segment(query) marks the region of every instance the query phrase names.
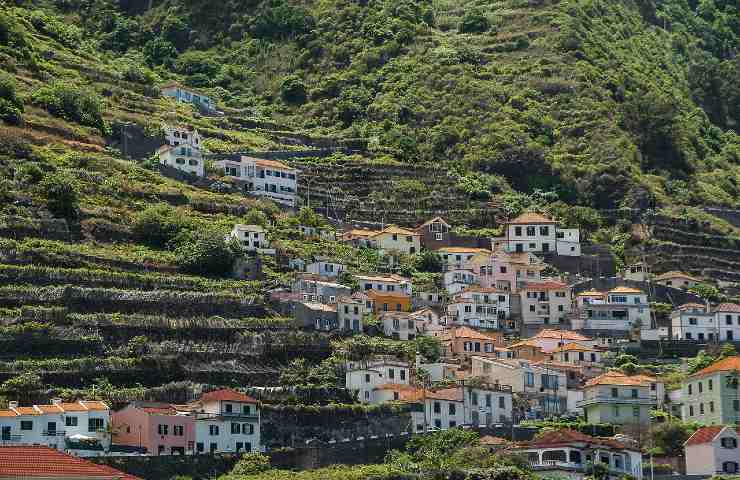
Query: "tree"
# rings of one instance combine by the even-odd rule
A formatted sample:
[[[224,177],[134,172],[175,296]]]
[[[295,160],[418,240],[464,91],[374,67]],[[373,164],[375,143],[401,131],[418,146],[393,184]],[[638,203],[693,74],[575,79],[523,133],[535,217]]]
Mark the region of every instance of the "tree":
[[[697,429],[697,425],[676,421],[671,422],[655,423],[651,431],[651,435],[655,447],[659,450],[661,455],[672,456],[679,456],[683,454],[683,444],[691,435]]]
[[[490,27],[490,22],[480,9],[469,9],[462,18],[459,28],[460,33],[481,33],[487,31]]]
[[[696,357],[688,360],[689,374],[692,374],[709,366],[714,362],[714,358],[706,353],[706,351],[700,350]]]
[[[79,202],[77,190],[74,180],[70,177],[63,174],[55,173],[47,175],[41,183],[41,187],[45,192],[47,199],[47,207],[54,216],[61,218],[72,219],[77,217]]]
[[[162,248],[166,246],[186,227],[187,223],[186,219],[175,209],[166,204],[159,204],[147,208],[137,216],[132,228],[134,234],[141,241],[155,248]]]
[[[433,363],[439,360],[442,350],[440,341],[437,337],[427,336],[417,336],[415,341],[417,352],[423,356],[427,361]]]
[[[414,268],[418,271],[434,273],[441,272],[442,270],[442,261],[439,255],[435,251],[429,250],[425,250],[415,256]]]
[[[451,454],[459,449],[473,445],[476,443],[479,437],[478,433],[459,429],[451,429],[440,432],[436,432],[430,435],[413,437],[406,445],[405,448],[410,455],[412,460],[416,462],[422,471],[435,471],[444,470],[449,464]]]
[[[144,46],[144,54],[147,64],[151,67],[159,65],[164,65],[167,67],[171,67],[178,54],[172,43],[161,37],[157,37],[147,42]]]
[[[214,228],[206,228],[202,230],[182,232],[172,241],[176,244],[175,251],[177,262],[183,271],[195,274],[211,276],[226,276],[230,274],[234,263],[236,248],[224,238],[224,233]]]
[[[295,104],[304,104],[307,98],[307,86],[297,75],[290,75],[283,80],[281,87],[281,97],[286,103]]]
[[[267,471],[270,467],[269,457],[263,454],[256,452],[244,453],[241,458],[232,470],[231,475],[252,475]]]
[[[637,364],[639,363],[639,360],[634,355],[624,354],[620,354],[615,360],[614,364],[616,367],[620,367],[623,365],[628,363]]]

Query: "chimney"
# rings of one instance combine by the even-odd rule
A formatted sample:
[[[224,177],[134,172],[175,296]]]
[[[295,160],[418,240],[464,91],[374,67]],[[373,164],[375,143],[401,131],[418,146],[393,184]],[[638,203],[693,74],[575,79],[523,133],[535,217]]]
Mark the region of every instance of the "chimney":
[[[62,401],[62,399],[60,398],[53,398],[52,401],[52,405],[61,405]]]
[[[8,407],[11,409],[18,408],[19,404],[18,405],[18,401],[12,401],[8,402]]]

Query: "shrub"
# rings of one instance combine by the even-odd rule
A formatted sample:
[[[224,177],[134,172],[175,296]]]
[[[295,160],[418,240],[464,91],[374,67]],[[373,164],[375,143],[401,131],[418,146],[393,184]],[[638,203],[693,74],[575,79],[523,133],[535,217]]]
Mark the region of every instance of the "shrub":
[[[181,232],[174,241],[176,245],[175,252],[177,263],[183,271],[195,274],[214,276],[225,276],[230,274],[235,257],[234,249],[225,240],[223,232],[211,228],[195,231]]]
[[[253,452],[244,454],[235,466],[231,473],[233,475],[254,475],[269,470],[270,466],[269,457],[260,453]]]
[[[479,9],[473,9],[466,12],[462,19],[458,30],[462,33],[482,33],[490,29],[490,23],[485,15]]]
[[[78,195],[76,186],[74,181],[71,177],[61,174],[51,174],[46,176],[41,185],[45,192],[47,199],[47,207],[52,214],[57,217],[71,219],[76,217],[78,210]]]
[[[7,123],[16,125],[22,123],[23,103],[17,95],[15,79],[9,74],[0,71],[0,119]]]
[[[74,48],[78,47],[82,38],[82,31],[76,26],[72,24],[66,23],[52,16],[47,14],[40,10],[36,10],[31,13],[30,20],[36,30],[53,38],[62,44],[70,48]]]
[[[161,248],[166,246],[180,233],[187,223],[186,219],[175,209],[165,204],[160,204],[148,208],[139,214],[136,219],[133,226],[133,232],[139,240],[151,246]]]
[[[42,107],[55,116],[84,125],[97,128],[104,135],[108,134],[110,130],[102,115],[103,109],[103,102],[100,96],[87,88],[63,82],[57,82],[37,89],[32,96],[33,103]]]
[[[214,54],[209,52],[199,51],[189,51],[180,55],[175,62],[174,65],[177,72],[186,75],[191,75],[202,74],[213,78],[220,70],[220,65],[214,58]]]
[[[174,61],[178,54],[174,46],[168,41],[160,37],[157,37],[147,42],[144,46],[144,53],[147,64],[151,67],[158,65],[163,65],[169,68],[173,65]]]
[[[254,36],[262,38],[283,38],[294,35],[305,33],[309,31],[314,22],[308,11],[301,7],[294,7],[281,0],[272,0],[264,5],[253,21],[252,30]]]
[[[304,82],[299,77],[292,75],[285,78],[281,86],[281,97],[286,103],[301,104],[305,102],[307,97],[307,88]]]

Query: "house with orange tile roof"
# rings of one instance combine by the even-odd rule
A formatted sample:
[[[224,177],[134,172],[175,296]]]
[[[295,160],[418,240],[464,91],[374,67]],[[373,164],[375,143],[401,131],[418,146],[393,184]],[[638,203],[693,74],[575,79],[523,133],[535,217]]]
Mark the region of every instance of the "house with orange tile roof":
[[[530,339],[526,339],[508,346],[507,348],[513,352],[513,358],[532,361],[535,362],[549,359],[549,356],[544,353],[541,346],[540,346],[535,342],[530,341]]]
[[[579,293],[576,297],[576,308],[571,318],[571,325],[574,330],[584,330],[606,334],[626,336],[631,332],[639,330],[642,340],[658,340],[658,331],[653,321],[648,297],[646,293],[639,289],[625,286],[618,286],[606,292],[587,291]],[[656,338],[649,338],[652,334]]]
[[[222,389],[205,393],[195,402],[191,403],[183,410],[193,416],[195,427],[195,454],[206,453],[226,453],[253,452],[261,450],[260,435],[260,406],[257,400],[233,389]]]
[[[530,441],[518,442],[506,450],[509,452],[519,454],[526,457],[537,476],[559,475],[568,478],[581,478],[587,474],[594,464],[600,464],[608,470],[609,478],[620,478],[626,476],[631,476],[639,480],[643,479],[642,464],[642,453],[637,445],[628,444],[624,440],[612,438],[593,437],[571,429],[562,429],[543,432]]]
[[[383,255],[394,257],[401,255],[412,255],[421,251],[421,235],[415,231],[407,229],[394,225],[390,225],[377,232],[371,238],[375,245]]]
[[[570,228],[560,228],[556,221],[544,215],[534,212],[526,212],[505,223],[504,237],[495,239],[493,243],[502,246],[509,252],[531,252],[547,254],[554,254],[568,256],[581,256],[580,239],[580,233],[578,229]]]
[[[684,449],[686,461],[686,474],[711,476],[740,474],[740,427],[734,426],[713,425],[701,427],[688,438],[684,444]]]
[[[110,423],[110,408],[102,401],[80,401],[67,403],[55,398],[50,405],[35,405],[27,407],[18,406],[18,402],[11,401],[7,410],[0,410],[0,442],[4,444],[22,444],[43,445],[79,456],[97,456],[105,454],[110,448],[111,440],[108,430]]]
[[[596,423],[627,424],[644,424],[648,422],[650,410],[663,405],[665,398],[665,391],[663,383],[653,377],[644,374],[628,375],[618,370],[614,370],[602,374],[587,381],[584,386],[584,399],[577,405],[582,408],[587,422]]]
[[[570,343],[574,343],[584,347],[592,347],[598,342],[593,339],[575,331],[560,329],[546,329],[539,330],[535,335],[526,339],[526,341],[541,348],[544,353],[549,355],[558,348]]]
[[[51,480],[141,480],[140,478],[115,469],[106,465],[100,465],[59,451],[45,446],[36,445],[12,446],[0,445],[0,479]]]
[[[468,268],[468,264],[472,259],[478,255],[488,256],[491,254],[491,250],[476,247],[444,247],[437,250],[437,254],[439,255],[443,265],[443,270],[459,269]]]
[[[506,327],[506,323],[511,316],[510,309],[510,292],[491,288],[469,287],[454,296],[451,302],[447,304],[447,324],[472,327],[488,330],[501,330]]]
[[[655,283],[670,287],[688,289],[702,282],[701,280],[683,272],[677,271],[670,271],[654,277]]]
[[[183,455],[195,453],[195,421],[193,416],[179,411],[176,406],[164,403],[142,402],[132,402],[124,408],[112,414],[112,421],[114,428],[113,442],[117,445],[122,445],[139,448],[147,455]]]
[[[717,361],[705,368],[687,377],[682,383],[682,418],[686,421],[696,422],[705,425],[740,424],[740,356],[731,356]]]
[[[412,284],[411,280],[402,276],[395,274],[356,274],[352,277],[358,284],[360,290],[366,292],[370,290],[374,290],[380,293],[386,293],[411,295],[412,291]]]
[[[503,346],[504,342],[503,335],[500,331],[488,331],[484,333],[465,326],[454,326],[441,334],[440,339],[442,344],[443,356],[448,357],[457,357],[468,358],[474,355],[490,357],[496,357],[495,346]]]
[[[557,348],[551,352],[553,361],[580,366],[591,366],[600,365],[602,360],[603,351],[592,346],[584,346],[575,342],[571,342]]]
[[[224,170],[225,175],[240,185],[244,192],[256,196],[266,198],[284,206],[292,207],[296,206],[299,176],[300,171],[280,161],[258,158],[239,154],[216,160],[215,165]]]
[[[480,253],[476,255],[466,263],[465,267],[477,274],[480,286],[484,288],[495,288],[517,293],[524,282],[529,281],[535,282],[544,280],[542,273],[547,266],[540,258],[530,252],[524,252],[518,253],[505,251],[504,247],[495,247],[491,253]]]
[[[537,328],[544,325],[558,325],[564,322],[571,310],[571,288],[563,282],[552,280],[544,280],[537,282],[525,282],[520,288],[521,310],[522,322],[524,326]]]

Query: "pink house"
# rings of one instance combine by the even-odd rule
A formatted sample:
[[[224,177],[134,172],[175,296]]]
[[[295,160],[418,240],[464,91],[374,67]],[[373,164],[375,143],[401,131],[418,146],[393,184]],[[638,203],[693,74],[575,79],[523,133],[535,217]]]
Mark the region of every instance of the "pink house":
[[[542,272],[547,265],[534,255],[526,252],[512,253],[506,252],[499,248],[490,254],[480,254],[475,256],[465,265],[479,276],[480,286],[484,288],[494,288],[515,293],[519,291],[523,282],[528,281],[537,281],[542,279]]]
[[[147,455],[182,455],[194,453],[195,439],[194,417],[184,412],[178,412],[176,408],[170,404],[143,402],[134,402],[118,412],[113,413],[112,422],[114,431],[113,438],[114,444],[147,448]]]

